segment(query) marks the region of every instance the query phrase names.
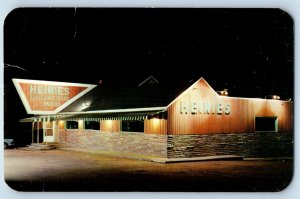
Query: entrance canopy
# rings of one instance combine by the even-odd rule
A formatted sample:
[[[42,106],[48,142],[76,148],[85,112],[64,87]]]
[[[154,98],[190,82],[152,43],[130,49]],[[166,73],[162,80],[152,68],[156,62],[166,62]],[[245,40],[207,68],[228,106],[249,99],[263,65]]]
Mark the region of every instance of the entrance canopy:
[[[55,115],[47,116],[39,116],[22,119],[21,118],[20,122],[38,122],[56,121],[60,120],[71,121],[76,121],[80,120],[89,121],[112,120],[143,120],[155,117],[160,118],[166,118],[167,116],[166,111],[167,107],[151,107],[153,108],[133,109],[124,109],[104,111],[95,111],[75,113],[67,113]]]

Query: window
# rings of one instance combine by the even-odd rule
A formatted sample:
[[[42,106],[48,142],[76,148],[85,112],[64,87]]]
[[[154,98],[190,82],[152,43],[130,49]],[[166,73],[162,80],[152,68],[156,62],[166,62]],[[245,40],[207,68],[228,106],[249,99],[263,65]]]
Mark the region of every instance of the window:
[[[255,120],[255,131],[260,131],[277,132],[278,130],[278,124],[277,119],[279,118],[275,117],[256,117]]]
[[[142,121],[122,121],[121,126],[122,131],[131,132],[139,132],[143,133],[144,131],[144,122]]]
[[[53,136],[53,129],[45,129],[45,136]]]
[[[96,121],[85,121],[85,129],[100,130],[100,123]]]
[[[43,127],[45,134],[45,136],[53,136],[53,129],[52,122],[43,122]]]
[[[78,129],[78,121],[67,121],[66,124],[66,128],[69,129]]]

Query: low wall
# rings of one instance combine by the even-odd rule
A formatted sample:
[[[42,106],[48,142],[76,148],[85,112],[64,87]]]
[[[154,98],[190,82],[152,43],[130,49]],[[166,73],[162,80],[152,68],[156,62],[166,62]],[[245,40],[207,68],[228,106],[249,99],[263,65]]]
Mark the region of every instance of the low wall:
[[[59,139],[60,143],[70,147],[97,150],[102,150],[116,152],[120,152],[140,154],[161,157],[175,158],[194,157],[212,156],[217,155],[237,155],[245,157],[293,157],[293,133],[272,133],[266,132],[246,133],[224,134],[194,135],[162,135],[138,133],[118,132],[111,133],[92,130],[60,130],[60,135]]]
[[[238,155],[246,157],[293,157],[293,133],[282,133],[256,132],[254,133],[246,133],[224,134],[195,135],[168,135],[167,142],[167,158],[192,157],[210,156],[219,155]]]
[[[134,153],[139,154],[150,155],[160,157],[166,157],[167,151],[167,140],[166,135],[160,135],[139,133],[119,132],[115,132],[111,133],[92,130],[60,130],[59,142],[64,145],[70,147],[86,149],[98,150],[102,150],[116,152]]]

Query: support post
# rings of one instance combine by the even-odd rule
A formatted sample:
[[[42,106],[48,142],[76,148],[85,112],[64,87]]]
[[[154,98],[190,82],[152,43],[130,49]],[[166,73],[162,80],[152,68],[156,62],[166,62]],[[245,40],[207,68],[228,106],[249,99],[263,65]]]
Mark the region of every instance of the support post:
[[[38,120],[37,125],[37,143],[39,143],[39,124],[40,122]]]
[[[45,122],[42,122],[43,130],[42,129],[43,133],[43,141],[44,141],[47,129],[45,125]],[[47,145],[47,140],[46,142],[46,147]]]
[[[34,143],[34,130],[35,122],[33,120],[32,125],[32,143]]]

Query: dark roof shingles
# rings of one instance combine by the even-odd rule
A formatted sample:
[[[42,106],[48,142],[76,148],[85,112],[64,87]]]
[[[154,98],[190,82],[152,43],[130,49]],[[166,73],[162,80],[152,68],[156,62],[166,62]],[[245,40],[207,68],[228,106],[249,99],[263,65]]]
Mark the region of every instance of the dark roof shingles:
[[[121,109],[138,108],[159,107],[163,107],[169,104],[179,95],[190,86],[194,82],[185,82],[176,81],[172,82],[168,82],[168,84],[163,84],[160,82],[159,84],[151,85],[128,87],[122,87],[122,85],[113,88],[105,86],[100,85],[95,88],[77,100],[60,112],[72,112],[77,111],[78,107],[84,103],[89,102],[91,103],[88,108],[84,109],[84,111],[107,110]]]

